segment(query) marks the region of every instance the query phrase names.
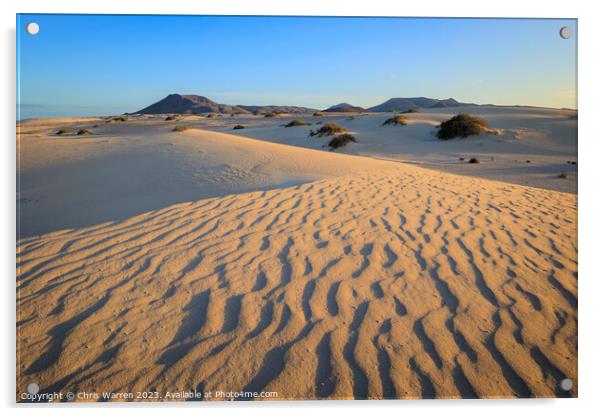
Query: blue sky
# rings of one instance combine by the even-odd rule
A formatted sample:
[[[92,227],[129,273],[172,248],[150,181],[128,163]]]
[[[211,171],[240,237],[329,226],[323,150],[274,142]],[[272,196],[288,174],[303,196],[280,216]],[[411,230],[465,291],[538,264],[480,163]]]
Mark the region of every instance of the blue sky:
[[[204,95],[216,101],[231,104],[286,104],[323,108],[343,101],[366,107],[378,104],[392,97],[410,97],[455,98],[461,101],[508,105],[515,104],[576,108],[576,20],[377,18],[175,16],[53,15],[19,15],[17,19],[18,95],[21,117],[102,115],[136,111],[172,93]],[[40,33],[33,37],[25,32],[26,24],[33,21],[40,25]],[[570,26],[574,35],[566,41],[558,35],[561,26]]]

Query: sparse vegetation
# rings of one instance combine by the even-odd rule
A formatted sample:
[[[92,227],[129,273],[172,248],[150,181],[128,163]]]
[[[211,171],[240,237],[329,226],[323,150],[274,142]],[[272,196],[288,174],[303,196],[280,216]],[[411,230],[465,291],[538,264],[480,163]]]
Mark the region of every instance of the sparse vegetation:
[[[123,122],[128,121],[129,118],[128,115],[122,115],[120,116],[114,117],[113,116],[112,121],[116,121]]]
[[[320,137],[325,136],[330,136],[341,133],[346,133],[347,131],[346,129],[335,123],[326,123],[321,128],[316,131],[310,131],[310,137],[316,136]]]
[[[466,159],[463,157],[459,157],[460,162],[461,161],[464,161]]]
[[[343,147],[350,143],[355,143],[357,142],[355,138],[350,134],[341,134],[331,139],[329,143],[326,145],[328,146],[333,150],[338,148]]]
[[[170,115],[165,118],[165,121],[172,121],[177,120],[178,117],[175,115]]]
[[[58,135],[62,135],[69,134],[69,131],[64,129],[61,129],[59,130],[54,134]]]
[[[218,116],[219,115],[214,113],[210,113],[206,115],[206,118],[217,118]]]
[[[171,130],[174,132],[181,132],[185,131],[189,129],[187,126],[181,125],[177,125]]]
[[[472,158],[467,162],[473,164],[479,163],[478,159],[473,157],[474,158]]]
[[[461,113],[448,120],[441,123],[437,135],[438,139],[446,140],[458,137],[465,138],[471,135],[477,135],[482,132],[488,132],[490,129],[485,120],[482,118],[463,113]]]
[[[306,126],[309,124],[303,120],[299,119],[295,119],[291,121],[283,127],[287,127]]]
[[[323,117],[324,115],[324,113],[322,112],[314,112],[313,115],[315,117]]]
[[[276,112],[268,112],[270,113],[265,113],[264,116],[266,118],[276,118],[280,117],[280,114]]]
[[[567,173],[563,173],[565,172],[561,173],[560,172],[559,178],[564,179],[566,179],[568,177]]]
[[[415,109],[411,108],[413,109],[408,109],[404,111],[400,111],[400,114],[405,114],[418,113],[420,112],[416,109]]]
[[[396,115],[388,119],[383,122],[383,126],[392,124],[393,125],[407,125],[407,117],[406,117],[402,115]]]
[[[240,124],[238,124],[234,126],[233,129],[234,130],[243,129],[246,127]]]
[[[88,135],[93,134],[90,130],[84,129],[80,129],[77,133],[77,135]]]

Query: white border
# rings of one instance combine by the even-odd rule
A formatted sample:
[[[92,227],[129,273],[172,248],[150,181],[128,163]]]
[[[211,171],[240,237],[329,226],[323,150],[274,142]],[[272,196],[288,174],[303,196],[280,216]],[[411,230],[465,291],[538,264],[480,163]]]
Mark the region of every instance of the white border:
[[[364,415],[369,412],[392,413],[463,415],[480,414],[508,416],[508,413],[543,412],[547,415],[592,414],[601,408],[598,398],[602,384],[599,380],[602,339],[600,332],[601,277],[598,266],[602,232],[601,187],[602,133],[597,125],[602,119],[602,92],[600,88],[601,63],[598,39],[602,39],[600,14],[596,12],[596,2],[559,1],[529,2],[522,0],[505,0],[496,2],[461,0],[440,1],[326,0],[220,0],[203,1],[183,0],[156,1],[148,0],[52,0],[3,0],[0,5],[3,34],[1,67],[4,96],[1,102],[0,115],[2,119],[1,155],[2,225],[1,252],[3,276],[2,307],[2,374],[0,378],[0,398],[9,415],[16,411],[27,414],[43,412],[57,414],[71,413],[96,415],[109,411],[113,414],[138,413],[162,415],[171,411],[199,414],[220,414],[283,415],[328,414],[334,412]],[[130,405],[21,406],[15,408],[14,311],[15,165],[15,17],[15,13],[73,13],[292,15],[487,17],[539,17],[578,18],[579,44],[579,273],[580,280],[579,295],[579,399],[532,400],[346,402],[297,402],[188,404]]]

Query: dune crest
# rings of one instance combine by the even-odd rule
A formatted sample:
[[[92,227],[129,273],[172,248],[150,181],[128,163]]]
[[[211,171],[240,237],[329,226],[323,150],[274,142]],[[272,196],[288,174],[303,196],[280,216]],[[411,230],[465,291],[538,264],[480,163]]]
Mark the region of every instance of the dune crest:
[[[520,397],[551,397],[577,394],[577,203],[575,195],[454,175],[401,165],[393,168],[346,175],[282,189],[239,194],[174,205],[117,222],[22,239],[17,243],[17,387],[36,381],[44,391],[66,390],[127,391],[223,390],[276,391],[279,399],[321,398]],[[558,389],[559,381],[568,377],[576,384],[569,394]]]

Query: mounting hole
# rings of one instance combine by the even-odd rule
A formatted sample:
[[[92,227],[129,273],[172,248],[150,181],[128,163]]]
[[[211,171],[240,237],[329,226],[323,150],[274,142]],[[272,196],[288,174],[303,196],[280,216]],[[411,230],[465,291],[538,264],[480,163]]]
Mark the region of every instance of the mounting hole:
[[[559,33],[562,39],[568,39],[571,37],[572,33],[571,28],[567,26],[563,26],[560,30]]]
[[[38,393],[39,391],[39,385],[35,383],[29,383],[27,387],[27,392],[32,395],[34,395]]]
[[[31,22],[26,25],[26,30],[28,34],[32,35],[36,35],[38,34],[40,29],[39,24],[38,24],[34,22]]]
[[[572,379],[566,378],[560,381],[560,388],[565,391],[568,391],[572,389],[573,385]]]

